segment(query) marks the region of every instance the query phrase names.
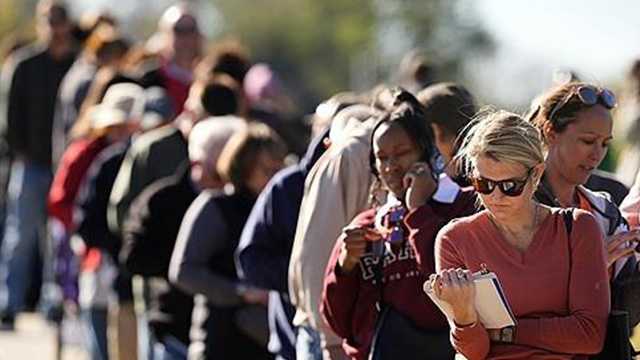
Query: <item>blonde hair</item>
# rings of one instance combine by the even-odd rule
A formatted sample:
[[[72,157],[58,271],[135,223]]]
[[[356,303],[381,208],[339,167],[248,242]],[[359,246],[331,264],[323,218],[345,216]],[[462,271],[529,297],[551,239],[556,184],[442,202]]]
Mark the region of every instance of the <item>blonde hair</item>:
[[[488,108],[481,111],[461,134],[466,134],[462,140],[460,148],[455,158],[462,163],[466,174],[470,174],[476,167],[477,159],[482,156],[486,156],[496,161],[520,164],[530,169],[544,162],[545,156],[542,137],[540,131],[533,125],[518,115],[507,111]]]

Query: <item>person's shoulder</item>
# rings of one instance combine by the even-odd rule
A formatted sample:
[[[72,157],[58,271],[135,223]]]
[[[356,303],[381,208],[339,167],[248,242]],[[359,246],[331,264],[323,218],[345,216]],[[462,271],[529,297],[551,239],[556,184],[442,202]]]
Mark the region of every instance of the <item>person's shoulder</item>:
[[[363,170],[369,172],[369,157],[370,148],[369,144],[352,138],[348,138],[338,144],[331,145],[315,164],[313,168],[322,169],[326,171],[333,171],[361,173]]]
[[[469,233],[473,233],[479,228],[484,226],[487,215],[486,210],[472,214],[472,215],[456,218],[452,220],[444,226],[442,228],[439,233],[444,236],[450,236],[456,234]]]
[[[591,232],[596,227],[600,233],[598,221],[593,213],[587,210],[576,208],[571,208],[549,207],[550,212],[549,216],[556,218],[556,221],[561,221],[564,223],[566,220],[565,216],[569,215],[572,221],[571,232],[576,231],[583,231],[586,229]],[[554,222],[547,222],[550,224]]]
[[[90,148],[94,147],[97,142],[93,139],[88,138],[84,137],[85,138],[80,138],[71,142],[66,149],[63,155],[64,157],[75,158],[79,156]]]
[[[469,215],[476,213],[479,205],[476,191],[471,186],[461,187],[447,176],[441,176],[439,187],[436,193],[443,197],[443,199],[449,198],[449,200],[444,202],[456,207],[462,207],[467,208],[473,212],[468,214]],[[443,187],[441,191],[440,187]]]
[[[618,179],[615,174],[601,170],[595,169],[585,185],[586,188],[599,192],[604,192],[614,200],[618,205],[629,192],[629,188]]]
[[[11,56],[12,60],[17,66],[24,65],[28,65],[41,60],[46,56],[46,48],[42,44],[36,43],[31,43],[16,50]]]
[[[435,246],[437,252],[455,249],[460,252],[465,253],[478,251],[478,244],[487,241],[486,235],[489,234],[483,229],[488,221],[487,217],[488,215],[486,210],[467,216],[454,219],[441,228],[436,237]]]
[[[167,176],[154,181],[146,187],[139,196],[142,197],[147,197],[149,202],[165,202],[166,199],[175,197],[174,196],[178,193],[178,189],[180,185],[180,178],[176,176]]]
[[[599,208],[602,208],[608,204],[613,204],[613,200],[610,193],[606,191],[602,190],[595,190],[586,186],[579,186],[578,188],[581,193],[586,197],[588,201]]]
[[[17,73],[23,73],[28,72],[37,67],[46,54],[46,49],[43,49],[38,43],[33,43],[24,46],[14,51],[11,55],[7,57],[2,67],[2,72],[5,72],[9,76],[13,76]]]
[[[364,153],[368,159],[370,148],[371,127],[366,123],[357,123],[355,126],[345,131],[346,133],[336,143],[332,143],[326,151],[325,150],[326,157],[340,158],[344,156],[354,156],[360,159]]]
[[[206,189],[201,191],[191,204],[189,208],[188,212],[193,213],[201,213],[207,211],[216,211],[218,208],[216,204],[217,199],[225,193],[219,190]]]
[[[141,83],[146,87],[155,86],[164,86],[161,71],[161,62],[157,59],[147,59],[138,65],[133,75],[139,78]]]
[[[304,176],[303,171],[297,164],[295,165],[289,166],[277,172],[272,178],[269,183],[265,188],[265,190],[270,189],[286,190],[293,186],[299,186],[304,182]]]
[[[94,158],[91,164],[91,168],[94,171],[100,172],[104,169],[109,167],[113,165],[118,167],[128,148],[127,144],[124,142],[116,142],[105,147],[101,149],[97,155]]]
[[[621,212],[608,193],[591,190],[583,186],[579,186],[578,191],[583,195],[594,209],[594,210],[598,215],[607,219],[615,229],[623,221]]]
[[[85,175],[86,181],[91,182],[95,182],[99,180],[104,182],[106,178],[111,176],[114,171],[117,173],[119,169],[127,149],[127,145],[122,142],[116,142],[118,143],[111,144],[100,150],[98,154],[93,159],[90,166]]]
[[[149,131],[142,134],[137,137],[134,141],[132,145],[132,151],[137,152],[141,152],[146,151],[150,148],[156,145],[161,143],[172,136],[173,136],[179,131],[175,127],[169,124]]]
[[[581,209],[576,208],[572,208],[571,210],[574,222],[578,227],[583,226],[590,224],[595,224],[593,225],[598,226],[597,220],[595,216],[589,211]],[[560,211],[558,209],[558,214]]]

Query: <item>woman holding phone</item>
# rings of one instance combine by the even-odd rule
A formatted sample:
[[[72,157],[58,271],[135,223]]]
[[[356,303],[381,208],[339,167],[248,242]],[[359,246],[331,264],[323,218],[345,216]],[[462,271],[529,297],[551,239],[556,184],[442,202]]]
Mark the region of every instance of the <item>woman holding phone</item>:
[[[425,356],[410,350],[417,345],[415,339],[401,330],[409,328],[415,329],[414,334],[420,333],[420,342],[430,348],[430,359],[453,359],[454,353],[448,341],[447,321],[421,290],[422,284],[434,270],[433,244],[437,231],[454,217],[467,215],[475,211],[474,200],[470,190],[463,190],[445,175],[438,176],[433,170],[438,154],[433,141],[433,135],[421,106],[413,95],[398,89],[395,93],[395,106],[379,118],[372,132],[371,169],[382,188],[388,192],[386,203],[362,212],[345,228],[336,243],[326,270],[321,311],[325,320],[334,331],[344,339],[343,348],[352,359],[367,359],[371,355],[373,359],[388,358],[389,351],[401,358],[407,358],[403,351],[412,356]],[[412,241],[409,233],[420,233],[420,241]]]
[[[630,231],[617,206],[611,200],[609,195],[587,189],[584,185],[605,156],[612,138],[613,119],[610,112],[616,105],[615,95],[609,90],[585,83],[573,82],[551,89],[543,95],[539,107],[529,115],[530,121],[540,130],[547,151],[545,171],[535,196],[539,201],[550,206],[579,208],[591,212],[595,217],[605,235],[607,255],[607,263],[612,279],[618,276],[624,266],[630,266],[637,271],[637,262],[633,255],[635,247],[640,239],[640,231]]]

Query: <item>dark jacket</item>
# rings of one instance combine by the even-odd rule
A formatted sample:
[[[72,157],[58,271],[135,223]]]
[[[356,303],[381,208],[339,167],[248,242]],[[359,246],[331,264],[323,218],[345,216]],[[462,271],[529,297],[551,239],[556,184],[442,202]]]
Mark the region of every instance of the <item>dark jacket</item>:
[[[191,83],[191,79],[180,79],[171,68],[173,66],[166,62],[155,64],[149,62],[143,65],[144,68],[140,77],[140,82],[142,86],[146,88],[156,86],[164,88],[169,96],[172,100],[173,109],[175,110],[174,114],[179,114],[183,111],[184,104],[188,96],[189,90]]]
[[[78,196],[77,201],[82,214],[81,218],[78,223],[77,233],[81,236],[88,248],[97,248],[102,250],[116,262],[122,243],[121,237],[108,230],[106,214],[110,194],[117,175],[126,153],[129,143],[115,143],[104,149],[94,160],[86,175],[85,183]],[[113,286],[120,301],[128,301],[132,299],[131,278],[124,268],[120,268]]]
[[[601,170],[594,170],[594,171],[585,184],[585,187],[591,190],[598,192],[604,191],[611,195],[612,200],[618,207],[629,192],[629,189],[612,174]]]
[[[74,228],[73,215],[73,206],[85,176],[93,161],[108,144],[104,136],[93,139],[80,139],[71,143],[65,151],[61,159],[52,183],[50,187],[47,202],[47,208],[49,216],[58,220],[64,225],[66,230],[70,231]]]
[[[204,295],[196,295],[190,337],[190,357],[201,359],[254,359],[269,358],[265,346],[267,337],[267,313],[264,307],[247,304],[238,290],[240,283],[237,278],[233,256],[243,227],[255,201],[255,197],[247,191],[228,193],[212,191],[202,191],[187,211],[183,219],[172,258],[170,273],[170,279],[187,292]]]
[[[269,306],[269,323],[270,331],[269,350],[286,359],[295,359],[295,334],[292,323],[295,309],[289,302],[287,281],[289,260],[294,239],[300,205],[302,199],[306,175],[325,150],[323,140],[328,134],[328,129],[310,144],[306,154],[300,163],[284,169],[276,174],[260,195],[244,228],[236,254],[237,269],[240,277],[256,287],[274,290],[279,293],[277,297],[271,295]]]
[[[89,91],[98,69],[86,56],[80,56],[73,64],[59,85],[58,98],[54,115],[54,119],[52,133],[52,146],[54,163],[57,163],[63,154],[68,141],[67,135],[77,119],[82,105]]]
[[[588,200],[591,206],[592,213],[596,218],[603,231],[606,236],[610,236],[622,231],[628,231],[628,226],[618,207],[611,198],[609,192],[599,192],[586,188],[586,186],[578,186],[577,188]],[[544,174],[534,195],[534,198],[541,203],[553,207],[562,207],[555,196],[552,189]]]
[[[199,193],[191,180],[189,163],[185,162],[178,170],[176,175],[156,181],[144,190],[133,202],[124,226],[123,237],[123,248],[120,254],[120,260],[131,273],[145,276],[148,287],[148,293],[150,325],[156,336],[160,340],[167,334],[174,336],[185,344],[189,344],[189,332],[193,303],[192,297],[168,283],[169,264],[182,219],[188,208]]]
[[[50,167],[52,159],[52,130],[58,89],[63,77],[71,66],[76,56],[75,52],[70,53],[65,58],[58,60],[51,57],[47,49],[40,45],[32,45],[19,50],[15,55],[15,65],[7,76],[11,81],[8,94],[7,108],[7,137],[11,153],[16,156],[22,157],[27,161]]]
[[[106,214],[110,193],[125,155],[128,145],[124,143],[116,143],[107,147],[95,158],[90,166],[79,194],[76,200],[81,210],[81,214],[76,232],[81,236],[87,246],[106,250],[115,260],[122,244],[120,237],[108,231]]]

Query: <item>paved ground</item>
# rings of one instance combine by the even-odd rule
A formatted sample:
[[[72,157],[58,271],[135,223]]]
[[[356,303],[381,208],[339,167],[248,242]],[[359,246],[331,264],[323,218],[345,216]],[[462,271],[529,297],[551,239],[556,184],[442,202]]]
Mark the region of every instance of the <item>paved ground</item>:
[[[0,360],[26,359],[41,360],[56,360],[56,333],[55,329],[46,323],[39,315],[28,313],[18,317],[16,324],[16,331],[12,332],[4,332],[0,331]],[[88,358],[81,345],[81,328],[78,322],[69,322],[64,331],[65,344],[62,351],[62,360],[86,360]]]
[[[54,328],[49,325],[38,315],[31,313],[20,315],[17,320],[15,332],[4,332],[0,331],[0,360],[26,359],[43,360],[56,360],[56,332]],[[82,326],[76,321],[70,321],[63,326],[64,340],[64,344],[62,352],[62,360],[87,360],[88,358],[82,347]],[[638,328],[633,342],[640,348],[640,328]]]

